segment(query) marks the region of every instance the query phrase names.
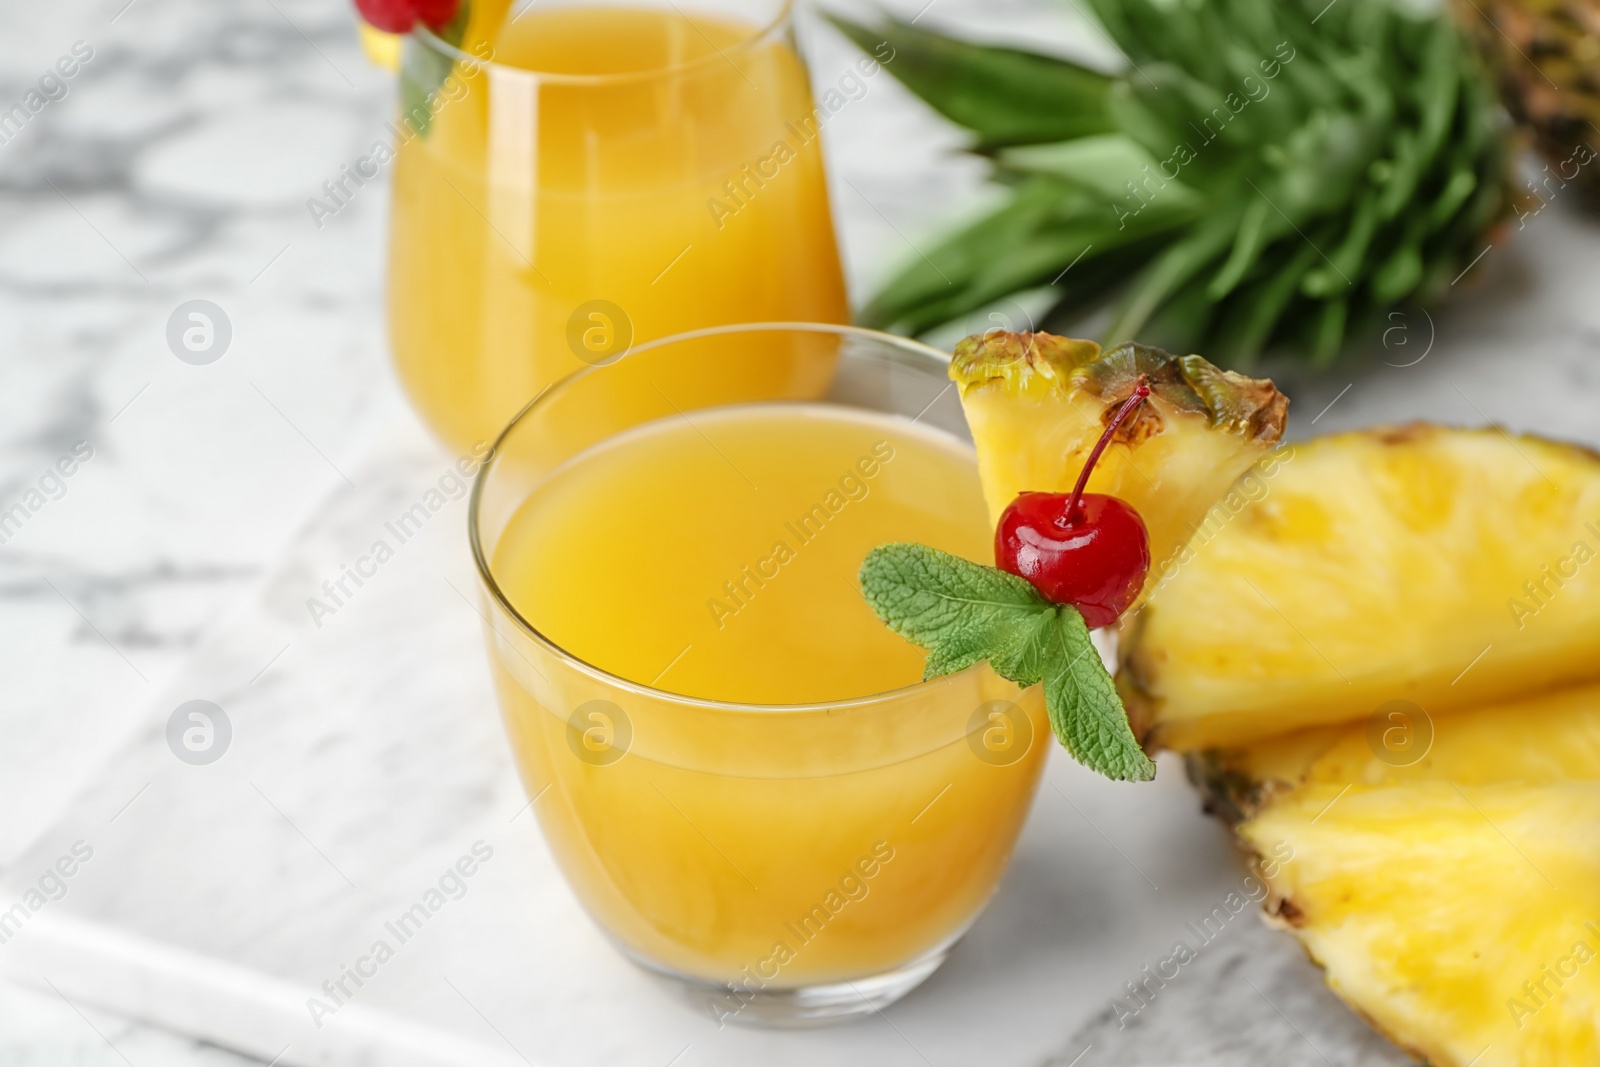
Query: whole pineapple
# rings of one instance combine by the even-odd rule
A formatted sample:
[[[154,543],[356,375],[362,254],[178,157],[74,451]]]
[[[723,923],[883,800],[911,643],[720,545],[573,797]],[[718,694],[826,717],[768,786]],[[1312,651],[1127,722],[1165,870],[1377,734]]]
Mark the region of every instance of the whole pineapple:
[[[1455,0],[1455,9],[1498,78],[1505,105],[1519,121],[1531,128],[1549,167],[1535,190],[1547,200],[1570,181],[1593,206],[1600,206],[1600,0]]]

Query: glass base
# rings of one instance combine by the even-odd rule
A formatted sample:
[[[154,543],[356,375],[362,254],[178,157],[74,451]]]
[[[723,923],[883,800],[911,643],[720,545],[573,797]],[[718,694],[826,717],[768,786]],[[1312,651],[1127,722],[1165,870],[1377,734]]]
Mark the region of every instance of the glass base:
[[[699,1013],[708,1013],[720,1028],[729,1025],[790,1029],[818,1027],[872,1015],[897,1001],[922,983],[944,962],[955,937],[935,949],[891,971],[846,981],[791,988],[762,988],[756,978],[745,984],[716,984],[667,972],[627,951],[626,955]]]

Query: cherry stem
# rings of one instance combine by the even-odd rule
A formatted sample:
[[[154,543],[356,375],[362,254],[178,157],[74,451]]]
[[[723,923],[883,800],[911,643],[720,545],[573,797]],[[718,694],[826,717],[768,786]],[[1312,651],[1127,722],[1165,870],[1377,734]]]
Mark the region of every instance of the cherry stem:
[[[1151,392],[1146,375],[1140,375],[1132,393],[1115,414],[1086,460],[1064,513],[1064,524],[1069,526],[1078,520],[1080,516],[1082,497],[1093,468],[1123,423]]]

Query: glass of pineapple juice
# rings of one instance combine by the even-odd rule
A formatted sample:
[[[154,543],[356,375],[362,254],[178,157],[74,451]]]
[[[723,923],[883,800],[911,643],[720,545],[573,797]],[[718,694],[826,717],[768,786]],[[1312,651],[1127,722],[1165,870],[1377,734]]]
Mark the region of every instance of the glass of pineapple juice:
[[[963,418],[941,353],[912,341],[844,326],[768,324],[706,329],[639,346],[619,361],[574,373],[525,408],[501,435],[473,487],[470,537],[486,600],[486,635],[502,714],[527,791],[553,854],[582,904],[627,956],[688,990],[716,1020],[783,1025],[868,1013],[900,997],[934,970],[994,892],[1036,788],[1051,734],[1036,689],[1024,693],[983,667],[922,682],[922,653],[880,624],[860,595],[855,575],[868,549],[881,542],[914,540],[986,561],[992,537]]]
[[[628,0],[621,5],[573,0],[464,0],[459,47],[420,25],[403,43],[393,176],[388,287],[389,335],[398,374],[413,404],[440,438],[458,450],[492,438],[521,405],[549,383],[647,339],[710,325],[763,320],[847,321],[847,305],[825,182],[816,110],[785,0]]]

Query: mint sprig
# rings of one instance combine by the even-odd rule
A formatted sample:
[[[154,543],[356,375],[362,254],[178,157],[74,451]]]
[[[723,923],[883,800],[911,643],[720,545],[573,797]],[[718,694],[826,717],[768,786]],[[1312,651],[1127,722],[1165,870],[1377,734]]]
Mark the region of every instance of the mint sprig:
[[[409,120],[418,135],[425,138],[431,128],[433,115],[438,109],[434,102],[435,95],[454,69],[455,60],[424,44],[418,43],[413,47],[409,41],[403,51],[399,82],[401,121]],[[470,20],[471,0],[461,0],[449,21],[435,32],[439,39],[456,48],[461,48]],[[473,75],[479,71],[473,64]]]
[[[997,674],[1024,687],[1042,683],[1048,717],[1058,739],[1078,762],[1113,780],[1148,781],[1154,777],[1155,766],[1136,741],[1112,679],[1090,641],[1088,627],[1075,607],[1048,602],[1023,578],[918,544],[882,544],[869,552],[858,574],[863,594],[878,617],[896,633],[928,651],[923,678],[932,679],[987,661]]]

